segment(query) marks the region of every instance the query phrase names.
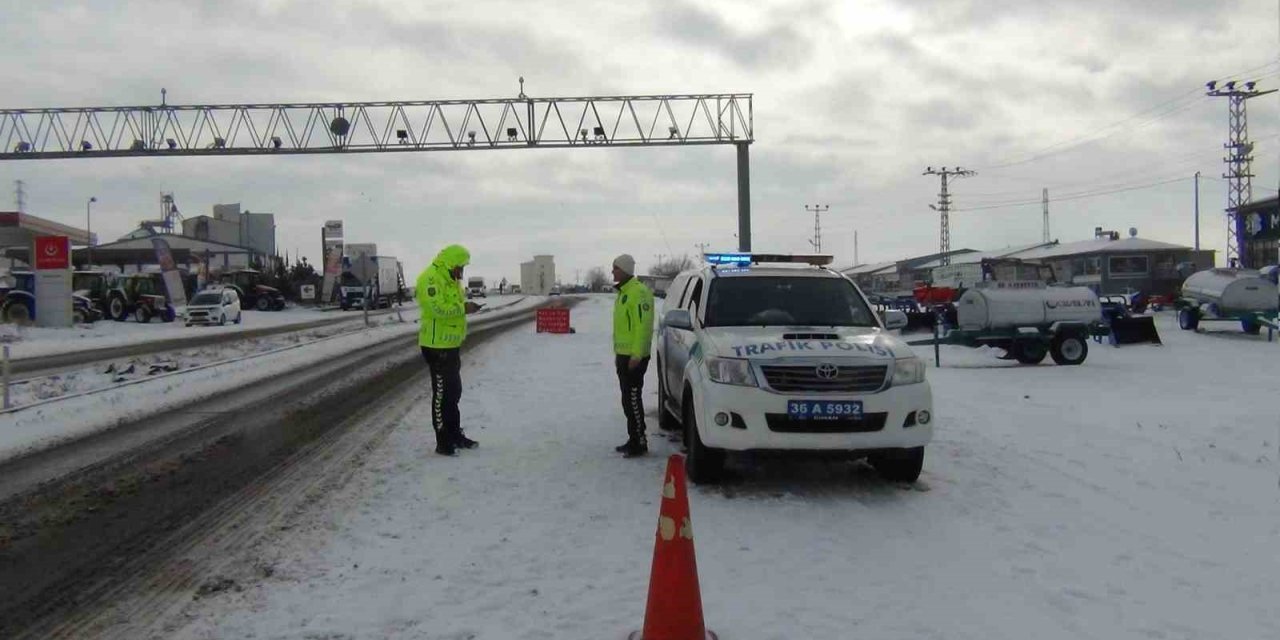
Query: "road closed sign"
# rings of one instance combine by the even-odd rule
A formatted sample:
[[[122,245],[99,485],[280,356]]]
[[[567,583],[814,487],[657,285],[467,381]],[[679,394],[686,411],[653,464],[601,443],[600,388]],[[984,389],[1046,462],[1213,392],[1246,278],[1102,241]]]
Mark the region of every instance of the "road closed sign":
[[[36,236],[34,251],[35,255],[34,266],[36,270],[46,270],[69,269],[71,265],[70,256],[70,239],[66,236]]]

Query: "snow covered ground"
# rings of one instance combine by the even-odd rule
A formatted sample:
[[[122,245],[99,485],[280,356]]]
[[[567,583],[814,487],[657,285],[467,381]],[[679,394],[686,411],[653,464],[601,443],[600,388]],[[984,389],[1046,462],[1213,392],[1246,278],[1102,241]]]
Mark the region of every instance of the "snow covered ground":
[[[315,362],[341,356],[399,335],[410,335],[418,332],[418,309],[405,307],[402,315],[393,313],[376,317],[376,325],[366,329],[358,316],[338,327],[290,334],[119,361],[109,374],[104,368],[89,368],[37,379],[12,387],[17,410],[0,414],[0,461],[164,410],[179,407],[195,400],[307,366]],[[525,312],[545,299],[537,296],[499,302],[472,318],[474,322]]]
[[[281,327],[342,318],[355,322],[362,321],[362,312],[333,310],[323,311],[315,308],[291,306],[279,312],[244,311],[241,325],[185,327],[181,322],[165,323],[158,320],[143,324],[132,321],[120,322],[104,320],[88,325],[79,325],[68,328],[21,327],[10,324],[0,324],[0,343],[10,344],[11,358],[16,359],[165,340],[212,333],[234,334],[269,327]],[[493,296],[481,303],[494,309],[519,301],[524,296]],[[409,301],[397,308],[408,315],[417,316],[416,302]]]
[[[1276,593],[1280,592],[1280,420],[1274,406],[1280,344],[1236,333],[1194,334],[1178,331],[1167,313],[1158,320],[1166,346],[1095,346],[1083,367],[1014,366],[985,351],[946,348],[943,369],[930,368],[939,426],[921,481],[908,488],[883,482],[864,464],[776,460],[737,466],[740,477],[719,488],[692,488],[691,501],[706,620],[724,638],[1171,639],[1280,637]],[[238,588],[199,596],[165,624],[163,638],[621,638],[642,624],[664,458],[678,447],[657,436],[651,457],[624,461],[611,448],[625,438],[610,355],[609,297],[595,297],[573,310],[577,335],[556,336],[517,332],[470,350],[464,359],[463,426],[482,446],[452,459],[434,455],[426,390],[387,439],[343,485],[273,526],[231,563]],[[654,388],[651,370],[647,399],[652,433]]]

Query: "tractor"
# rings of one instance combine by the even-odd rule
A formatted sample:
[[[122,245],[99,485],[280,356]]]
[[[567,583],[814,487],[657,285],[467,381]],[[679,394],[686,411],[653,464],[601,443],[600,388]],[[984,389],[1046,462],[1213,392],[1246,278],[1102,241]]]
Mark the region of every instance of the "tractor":
[[[29,324],[36,316],[35,277],[31,272],[20,271],[11,273],[12,286],[0,288],[0,320],[17,324]],[[73,293],[72,298],[73,323],[83,324],[95,322],[103,316],[93,305],[90,299],[79,293]]]
[[[134,274],[117,280],[114,286],[107,293],[107,315],[117,321],[123,322],[131,316],[139,323],[148,323],[154,317],[158,317],[165,322],[173,322],[177,316],[175,310],[168,300],[165,287],[160,274]]]
[[[223,273],[220,280],[224,286],[235,289],[240,298],[243,308],[261,311],[279,311],[285,309],[285,298],[279,289],[265,284],[265,278],[262,272],[252,269],[243,269]]]

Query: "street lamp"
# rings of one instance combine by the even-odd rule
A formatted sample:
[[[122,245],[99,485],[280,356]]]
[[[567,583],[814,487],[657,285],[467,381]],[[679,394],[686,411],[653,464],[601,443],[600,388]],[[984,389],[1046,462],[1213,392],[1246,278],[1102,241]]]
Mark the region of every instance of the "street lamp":
[[[96,196],[91,196],[86,203],[86,213],[87,251],[86,270],[92,267],[92,251],[93,241],[91,229],[91,207],[92,203],[96,202]]]

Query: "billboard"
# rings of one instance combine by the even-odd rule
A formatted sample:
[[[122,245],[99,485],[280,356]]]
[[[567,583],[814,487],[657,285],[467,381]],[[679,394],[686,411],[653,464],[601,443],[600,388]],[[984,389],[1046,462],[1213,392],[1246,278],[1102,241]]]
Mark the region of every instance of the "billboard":
[[[333,298],[336,283],[341,273],[341,265],[343,254],[343,220],[330,220],[325,223],[322,229],[322,257],[323,277],[321,295],[321,302],[330,302]]]
[[[70,239],[66,236],[36,236],[35,241],[35,253],[34,268],[37,270],[70,269]]]

